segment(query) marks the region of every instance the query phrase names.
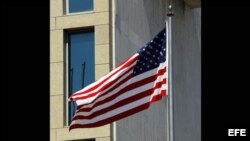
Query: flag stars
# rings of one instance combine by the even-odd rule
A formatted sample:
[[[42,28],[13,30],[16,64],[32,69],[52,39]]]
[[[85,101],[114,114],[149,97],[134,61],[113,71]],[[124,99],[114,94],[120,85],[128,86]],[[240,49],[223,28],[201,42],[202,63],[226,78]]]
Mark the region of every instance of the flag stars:
[[[152,69],[153,69],[160,65],[159,64],[164,62],[166,59],[165,55],[166,55],[165,51],[166,49],[164,33],[164,31],[162,31],[149,42],[138,51],[138,53],[140,56],[138,60],[139,60],[136,64],[134,70],[133,75],[137,75]]]
[[[160,55],[163,56],[163,54],[164,53],[160,52]]]

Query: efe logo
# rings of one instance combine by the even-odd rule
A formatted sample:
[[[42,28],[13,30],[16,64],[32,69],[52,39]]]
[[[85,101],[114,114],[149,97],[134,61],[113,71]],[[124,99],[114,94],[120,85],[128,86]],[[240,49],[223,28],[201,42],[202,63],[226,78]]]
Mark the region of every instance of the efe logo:
[[[228,129],[228,136],[246,136],[246,129]]]

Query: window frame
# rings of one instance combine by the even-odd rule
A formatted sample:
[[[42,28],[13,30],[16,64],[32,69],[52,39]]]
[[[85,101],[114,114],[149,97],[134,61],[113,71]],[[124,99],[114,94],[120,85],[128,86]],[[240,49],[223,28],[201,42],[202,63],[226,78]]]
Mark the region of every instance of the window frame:
[[[93,1],[93,9],[91,10],[78,12],[74,12],[70,13],[69,10],[69,0],[65,0],[65,9],[66,7],[65,11],[66,13],[64,14],[69,15],[75,15],[80,14],[93,13],[94,11],[94,0]]]
[[[65,30],[64,33],[64,55],[65,63],[64,67],[65,73],[64,72],[65,80],[64,78],[65,93],[65,97],[64,106],[65,104],[64,113],[64,118],[65,116],[64,124],[67,128],[70,125],[69,120],[69,103],[70,101],[68,100],[69,96],[69,34],[75,33],[88,32],[93,32],[94,34],[94,43],[95,41],[95,31],[94,27],[86,27],[88,28],[73,29],[69,30]],[[94,49],[95,47],[95,42],[94,44]]]

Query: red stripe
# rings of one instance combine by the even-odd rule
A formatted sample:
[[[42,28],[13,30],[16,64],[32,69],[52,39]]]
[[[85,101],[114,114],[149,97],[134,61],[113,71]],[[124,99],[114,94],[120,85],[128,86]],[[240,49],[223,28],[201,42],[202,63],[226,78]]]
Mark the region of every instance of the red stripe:
[[[96,123],[86,124],[76,124],[70,125],[69,130],[71,130],[77,128],[88,128],[101,126],[107,124],[121,119],[127,117],[131,115],[139,112],[149,108],[151,104],[152,103],[157,101],[161,99],[163,97],[160,95],[164,95],[164,91],[163,91],[158,95],[154,96],[150,102],[146,103],[135,108],[131,109],[127,111],[111,117],[97,122]]]
[[[97,106],[105,103],[110,101],[114,99],[120,95],[135,88],[139,87],[146,84],[150,82],[152,82],[156,80],[158,76],[163,75],[165,73],[166,69],[165,68],[160,70],[159,70],[157,74],[155,75],[144,79],[131,84],[125,87],[116,93],[109,97],[104,100],[100,101],[96,103],[95,102],[101,97],[104,95],[102,95],[98,96],[95,100],[90,103],[78,106],[77,109],[79,109],[87,105],[95,103],[93,106],[90,108],[92,109]],[[118,84],[116,85],[118,86],[123,83],[127,81],[127,80],[131,78],[126,78],[128,79],[124,79],[124,81],[122,81]]]
[[[163,84],[166,84],[166,79],[163,80],[163,81],[156,83],[156,86],[155,84],[154,88],[144,91],[133,96],[122,100],[118,102],[113,105],[108,107],[95,112],[90,115],[86,116],[80,115],[74,117],[73,120],[82,119],[90,119],[103,114],[107,112],[111,111],[115,109],[128,104],[143,98],[153,94],[156,89],[161,88]],[[82,109],[77,112],[80,112],[85,111],[85,109]]]
[[[161,96],[163,96],[167,95],[167,91],[166,90],[162,90]]]
[[[77,92],[73,94],[72,95],[70,99],[73,100],[72,97],[73,96],[79,95],[86,92],[89,92],[97,88],[111,77],[117,73],[121,70],[127,67],[133,63],[137,60],[138,56],[134,57],[133,59],[129,60],[126,62],[125,62],[124,66],[123,66],[116,71],[108,77],[104,79],[104,80],[97,84],[82,92],[77,93],[79,92]]]
[[[131,84],[130,84],[119,91],[111,96],[103,100],[96,103],[91,107],[87,108],[85,108],[85,111],[90,111],[97,106],[108,102],[111,101],[120,95],[126,92],[141,86],[154,81],[158,78],[156,77],[163,75],[166,71],[165,67],[164,69],[158,70],[157,74],[146,78]],[[79,106],[78,107],[77,109],[81,109],[83,107],[87,105],[92,104],[99,99],[99,98],[103,96],[104,95],[101,95],[92,102],[91,103]]]
[[[71,98],[75,101],[82,99],[86,99],[97,95],[97,94],[101,92],[105,89],[110,88],[108,87],[112,87],[113,84],[119,80],[125,75],[130,72],[133,68],[132,66],[130,69],[129,69],[123,74],[112,81],[111,81],[108,83],[102,86],[101,89],[98,90],[98,91],[88,94],[89,95],[73,98]],[[105,93],[107,93],[106,91]],[[104,93],[103,95],[105,95]]]
[[[81,105],[80,105],[76,108],[78,109],[87,105],[89,105],[95,103],[98,99],[102,97],[108,93],[114,90],[115,88],[124,83],[130,79],[132,78],[131,74],[129,77],[127,77],[120,82],[111,89],[104,93],[99,95],[100,96],[95,97],[97,98],[95,99],[90,103],[85,104]]]
[[[125,69],[135,62],[138,57],[138,56],[128,62],[125,63],[125,65],[114,72],[108,77],[103,80],[99,83],[93,86],[88,89],[81,92],[77,92],[71,96],[76,96],[81,94],[89,92],[97,88],[101,85],[106,81],[119,72],[121,71],[119,70]]]
[[[112,100],[121,95],[120,91],[118,91],[118,92],[110,97],[107,98],[103,100],[96,103],[92,107],[88,107],[84,108],[84,106],[78,106],[77,111],[78,109],[77,113],[82,111],[86,111],[84,112],[89,111],[90,111],[96,107],[100,105],[104,104]],[[163,79],[164,80],[160,82],[165,83],[166,83],[166,79]],[[130,84],[133,85],[135,84]],[[126,89],[125,87],[124,89]],[[83,109],[85,110],[82,110]]]

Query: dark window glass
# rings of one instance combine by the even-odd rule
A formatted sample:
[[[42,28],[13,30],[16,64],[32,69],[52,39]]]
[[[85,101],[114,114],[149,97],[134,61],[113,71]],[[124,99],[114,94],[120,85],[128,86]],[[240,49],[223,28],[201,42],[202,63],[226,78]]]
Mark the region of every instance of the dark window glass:
[[[69,96],[73,93],[94,82],[95,78],[94,47],[94,32],[92,31],[83,31],[85,32],[69,33],[68,36],[68,57],[68,69],[69,83],[68,81],[69,87]],[[69,124],[71,120],[71,119],[74,114],[76,107],[76,106],[75,102],[69,102]]]
[[[89,11],[93,10],[93,0],[68,0],[68,6],[69,10],[68,8],[69,13],[80,12]]]

